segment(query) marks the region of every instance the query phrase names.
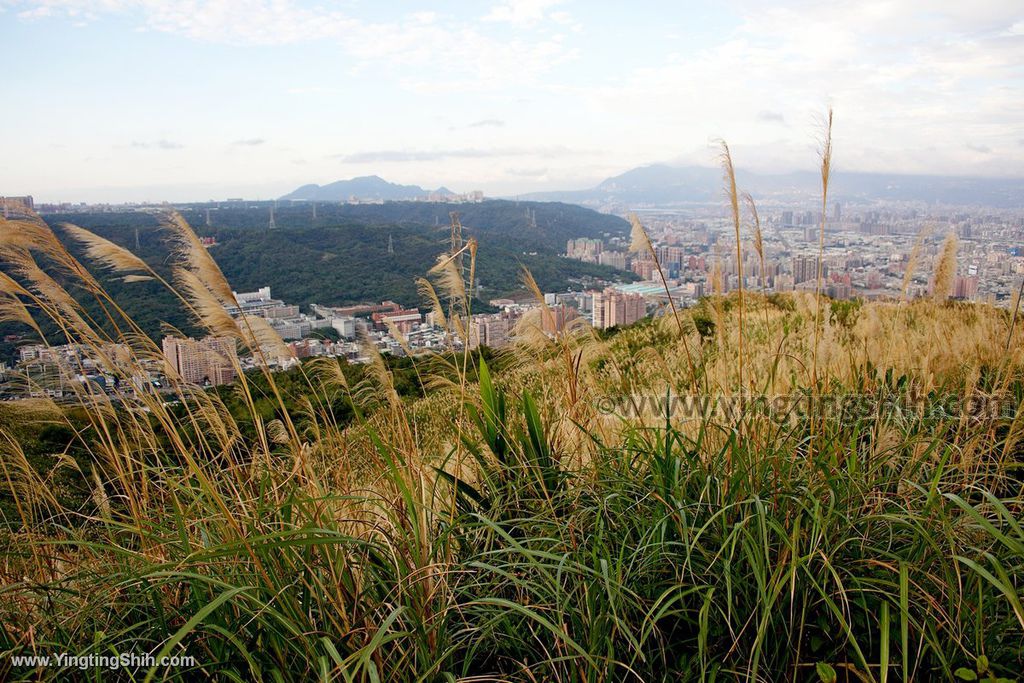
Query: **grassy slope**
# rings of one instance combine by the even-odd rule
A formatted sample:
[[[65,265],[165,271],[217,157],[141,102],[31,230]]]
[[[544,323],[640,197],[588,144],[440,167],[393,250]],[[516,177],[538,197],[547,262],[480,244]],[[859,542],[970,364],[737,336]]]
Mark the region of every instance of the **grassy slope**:
[[[0,425],[6,528],[0,544],[0,654],[188,654],[195,664],[147,671],[156,679],[419,681],[476,677],[519,680],[900,680],[1012,676],[1024,668],[1024,537],[1020,469],[1023,330],[1007,342],[1008,314],[987,307],[940,303],[833,303],[802,294],[765,299],[749,292],[745,299],[714,297],[697,309],[600,336],[582,328],[553,340],[527,326],[520,330],[522,345],[492,359],[494,379],[477,354],[436,355],[391,367],[377,355],[357,372],[321,358],[286,376],[243,377],[229,396],[174,381],[180,405],[152,390],[113,404],[82,385],[77,407],[64,414],[42,403],[42,414],[58,418],[37,440],[29,423]],[[5,314],[49,316],[99,355],[108,341],[124,342],[129,353],[109,370],[125,380],[160,351],[146,335],[107,336],[78,314],[68,294],[37,267],[57,265],[112,308],[112,302],[40,221],[0,222],[5,269],[18,273],[29,289],[4,279]],[[189,303],[205,312],[196,322],[256,353],[281,344],[226,317],[216,295],[229,288],[185,224],[174,224],[186,247],[172,260],[190,275]],[[739,410],[667,416],[649,401],[685,393],[727,400]],[[104,672],[16,667],[2,656],[0,678],[98,679]],[[801,397],[801,406],[830,407],[828,412],[770,414],[751,395]],[[1014,409],[981,417],[958,409],[953,400],[999,397]],[[465,316],[464,284],[448,270],[434,282]],[[140,263],[111,244],[92,240],[94,254],[129,271]],[[53,473],[81,471],[77,499]]]
[[[883,412],[777,422],[755,414],[669,422],[654,413],[638,419],[601,415],[602,398],[677,393],[735,394],[738,368],[735,300],[717,300],[695,312],[707,337],[687,336],[690,362],[673,319],[649,322],[602,339],[586,335],[557,344],[539,341],[495,359],[497,389],[482,382],[474,359],[463,381],[457,367],[438,372],[424,359],[419,370],[438,385],[428,397],[407,403],[394,393],[392,376],[381,366],[350,392],[323,367],[311,368],[322,396],[353,399],[369,421],[336,431],[315,407],[294,415],[303,434],[295,442],[284,436],[262,457],[257,445],[210,447],[211,468],[161,458],[138,476],[150,486],[149,511],[132,512],[115,503],[111,513],[137,531],[95,522],[85,534],[96,545],[49,549],[44,545],[5,555],[9,570],[39,572],[33,583],[14,581],[4,592],[6,645],[24,652],[28,628],[45,647],[80,652],[160,648],[196,654],[204,671],[256,677],[416,680],[482,674],[522,680],[673,680],[711,677],[780,680],[837,674],[840,680],[951,678],[955,669],[992,667],[1003,676],[1020,670],[1024,619],[1018,596],[1024,575],[1024,534],[1020,526],[1020,420],[982,421]],[[1021,399],[1020,333],[1010,360],[1002,354],[1008,317],[985,307],[919,303],[834,306],[818,336],[818,395],[869,396],[868,406],[889,398],[1007,392]],[[786,394],[810,391],[814,301],[805,297],[748,298],[744,377],[753,378],[750,391]],[[223,465],[248,452],[273,464]],[[43,604],[35,584],[64,589]],[[62,557],[64,571],[26,569]],[[174,496],[158,493],[173,482]]]

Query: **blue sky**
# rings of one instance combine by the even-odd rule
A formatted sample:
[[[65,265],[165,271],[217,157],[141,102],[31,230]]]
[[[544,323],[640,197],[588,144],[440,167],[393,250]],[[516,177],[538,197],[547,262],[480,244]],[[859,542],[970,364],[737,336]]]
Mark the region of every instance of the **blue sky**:
[[[30,193],[43,200],[197,200],[230,196],[272,197],[305,183],[374,174],[399,182],[500,194],[587,186],[634,166],[655,162],[714,164],[716,138],[729,140],[738,166],[764,171],[812,167],[817,123],[828,105],[834,106],[837,167],[852,170],[1024,176],[1024,17],[1019,0],[772,2],[485,0],[478,2],[405,2],[261,0],[0,0],[0,60],[4,64],[5,106],[0,111],[6,161],[0,168],[0,194]]]

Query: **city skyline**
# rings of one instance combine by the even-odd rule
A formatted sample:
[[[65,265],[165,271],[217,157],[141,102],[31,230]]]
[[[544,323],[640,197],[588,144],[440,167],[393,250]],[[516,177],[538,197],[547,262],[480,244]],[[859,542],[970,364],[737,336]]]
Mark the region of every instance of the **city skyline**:
[[[484,4],[435,3],[428,12],[410,3],[383,6],[354,1],[316,5],[288,0],[210,0],[171,4],[146,0],[0,0],[9,88],[18,104],[0,113],[8,156],[19,162],[0,169],[0,194],[31,194],[41,201],[183,201],[234,196],[273,198],[302,185],[375,174],[394,182],[483,190],[491,195],[586,187],[630,168],[656,162],[711,165],[718,136],[729,140],[739,166],[763,172],[813,168],[818,118],[830,104],[837,112],[835,136],[842,170],[1022,177],[1024,173],[1024,25],[1015,2],[931,3],[926,12],[900,2],[767,5],[753,2],[689,4],[686,10],[661,1],[627,8],[592,3],[522,0]]]

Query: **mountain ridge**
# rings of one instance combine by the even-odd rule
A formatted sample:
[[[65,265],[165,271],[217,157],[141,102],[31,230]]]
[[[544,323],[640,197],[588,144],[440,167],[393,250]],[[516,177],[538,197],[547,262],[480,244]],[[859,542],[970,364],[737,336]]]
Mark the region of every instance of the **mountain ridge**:
[[[1004,208],[1024,206],[1024,179],[912,174],[893,174],[840,171],[833,173],[829,196],[838,201],[863,200],[922,201],[930,203],[975,204]],[[587,206],[631,205],[664,206],[720,201],[723,190],[722,171],[714,167],[649,164],[606,179],[590,189],[532,193],[518,196],[522,200],[571,202]],[[820,192],[820,174],[815,171],[797,171],[779,174],[766,174],[737,170],[737,181],[740,187],[757,198],[793,199],[818,196]]]
[[[606,179],[591,188],[527,193],[516,196],[517,200],[571,203],[587,207],[663,207],[719,202],[723,195],[722,171],[717,167],[689,166],[656,163],[637,167]],[[1024,179],[971,176],[871,173],[839,170],[833,173],[829,196],[836,201],[916,201],[962,205],[980,205],[998,208],[1024,208]],[[312,201],[343,202],[352,199],[386,201],[416,200],[431,197],[455,198],[457,194],[444,186],[432,191],[417,185],[394,184],[376,174],[335,181],[324,185],[306,184],[280,197],[280,201]],[[784,173],[760,173],[739,169],[736,176],[740,188],[758,199],[801,200],[818,197],[820,190],[820,174],[816,171],[795,171]]]
[[[351,198],[393,201],[422,198],[434,193],[453,195],[451,191],[443,187],[436,191],[427,190],[417,185],[403,185],[390,182],[376,175],[370,175],[335,181],[326,185],[306,184],[279,198],[284,201],[345,201]]]

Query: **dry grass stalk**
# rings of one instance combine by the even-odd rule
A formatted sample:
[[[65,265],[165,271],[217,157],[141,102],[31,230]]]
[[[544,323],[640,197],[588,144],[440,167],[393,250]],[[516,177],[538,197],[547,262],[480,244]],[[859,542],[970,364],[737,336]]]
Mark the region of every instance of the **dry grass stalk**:
[[[744,285],[741,230],[741,218],[739,204],[739,196],[736,183],[735,172],[730,150],[727,143],[722,139],[720,160],[723,168],[726,196],[729,202],[734,229],[734,236],[736,243],[736,262],[739,284],[738,294],[739,300],[739,322],[738,355],[739,381],[741,391],[745,390],[743,378],[744,354],[743,350],[744,336],[744,304],[743,293]]]
[[[5,293],[0,295],[0,321],[7,322],[7,321],[20,323],[28,326],[42,338],[43,335],[35,320],[23,302],[17,297]]]
[[[635,213],[631,212],[628,217],[631,224],[631,240],[629,248],[629,252],[634,253],[649,253],[653,258],[655,255],[653,246],[649,237]]]
[[[417,289],[419,295],[428,302],[434,317],[434,324],[446,330],[448,326],[443,306],[432,284],[426,279],[421,277],[416,279]]]
[[[239,327],[243,333],[243,341],[253,353],[276,360],[292,358],[293,354],[290,348],[284,341],[279,332],[264,318],[252,315],[242,315]]]
[[[171,237],[170,242],[175,255],[184,268],[192,272],[212,295],[225,305],[235,305],[234,294],[220,268],[184,218],[174,210],[163,215],[164,225]]]
[[[670,309],[676,324],[687,359],[691,378],[694,388],[696,388],[696,368],[693,362],[688,345],[687,334],[681,319],[656,252],[650,239],[638,217],[634,212],[630,212],[628,218],[631,224],[631,242],[629,250],[633,252],[647,252],[653,261],[662,283]]]
[[[825,231],[827,211],[828,194],[832,169],[832,142],[833,110],[829,108],[824,126],[820,155],[820,175],[822,192],[821,203],[819,233],[819,247],[817,265],[815,296],[816,307],[815,316],[814,346],[817,350],[820,332],[819,328],[821,320],[821,298]],[[812,382],[817,388],[817,356],[815,352],[812,362]]]
[[[1022,278],[1020,287],[1017,293],[1012,306],[1012,313],[1011,322],[1008,333],[1006,343],[1006,352],[1009,353],[1011,343],[1015,329],[1021,303],[1024,296],[1024,278]]]
[[[902,283],[901,292],[901,300],[906,300],[907,294],[914,275],[916,271],[921,251],[924,241],[931,232],[930,226],[926,226],[921,230],[916,238],[911,250]]]
[[[348,380],[340,364],[336,358],[324,356],[316,358],[310,361],[311,375],[319,379],[321,386],[340,388],[346,392],[350,391]]]
[[[947,300],[952,291],[957,269],[957,262],[958,240],[955,234],[950,232],[944,240],[941,251],[933,272],[933,283],[932,298],[937,304]]]
[[[755,202],[750,193],[744,192],[743,198],[749,209],[753,222],[754,248],[759,260],[760,272],[762,283],[762,289],[765,289],[765,257],[763,235],[760,222],[759,213]]]
[[[116,272],[131,272],[136,271],[149,272],[150,268],[144,261],[126,249],[89,231],[69,223],[64,223],[61,227],[70,236],[85,247],[87,257]]]
[[[468,250],[465,246],[454,254],[443,254],[439,256],[436,264],[429,270],[429,274],[436,278],[437,286],[449,302],[447,322],[451,330],[466,344],[468,343],[467,331],[469,322],[468,318],[470,307],[462,266],[463,262],[462,256]]]
[[[413,356],[414,354],[404,334],[399,329],[392,319],[386,318],[384,320],[385,326],[389,333],[398,343],[407,356]]]
[[[207,286],[205,282],[195,271],[183,268],[177,268],[174,273],[176,282],[191,307],[195,323],[205,329],[214,336],[221,336],[236,339],[242,339],[242,334],[235,319],[229,314],[219,299]]]

